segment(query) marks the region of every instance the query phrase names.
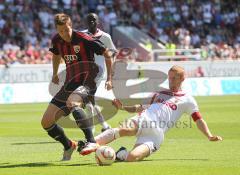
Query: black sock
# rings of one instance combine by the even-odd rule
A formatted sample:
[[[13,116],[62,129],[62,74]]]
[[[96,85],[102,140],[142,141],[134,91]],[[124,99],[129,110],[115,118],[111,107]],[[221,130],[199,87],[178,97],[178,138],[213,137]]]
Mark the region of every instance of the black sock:
[[[48,132],[48,135],[57,141],[59,141],[63,145],[65,150],[68,150],[71,146],[71,142],[67,137],[64,132],[62,128],[56,124],[52,125],[51,127],[47,128],[44,129]]]
[[[93,123],[93,118],[91,117],[87,117],[86,113],[85,112],[82,108],[75,108],[72,113],[74,118],[76,122],[79,127],[83,132],[87,141],[90,142],[96,143],[94,142],[96,142],[93,135],[92,131]]]
[[[96,142],[93,135],[92,130],[92,128],[85,128],[87,129],[82,129],[82,130],[84,133],[85,137],[88,142],[96,143]]]

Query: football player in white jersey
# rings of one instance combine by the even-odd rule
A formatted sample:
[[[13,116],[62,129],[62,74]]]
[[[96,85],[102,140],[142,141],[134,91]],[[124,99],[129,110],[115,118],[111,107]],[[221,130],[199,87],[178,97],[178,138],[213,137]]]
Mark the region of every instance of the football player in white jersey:
[[[94,38],[98,39],[99,40],[108,48],[112,51],[113,55],[117,52],[116,48],[113,43],[111,36],[107,33],[103,31],[98,28],[99,23],[99,19],[96,13],[90,13],[86,16],[86,20],[87,30],[81,31],[88,34]],[[102,125],[102,132],[110,128],[110,126],[105,120],[100,110],[96,105],[94,108],[95,112],[96,111],[99,123]],[[105,70],[106,70],[104,62],[104,57],[100,56],[95,56],[97,57],[96,62],[103,72],[104,75]],[[102,57],[102,59],[100,58],[98,57]]]
[[[154,95],[149,105],[144,105],[124,106],[118,99],[114,100],[114,105],[119,109],[124,110],[130,112],[138,112],[138,115],[129,119],[125,126],[121,125],[119,128],[115,128],[109,129],[99,135],[95,137],[96,141],[99,145],[103,145],[113,141],[120,137],[127,136],[136,136],[137,140],[132,150],[128,151],[123,147],[120,148],[117,153],[117,159],[123,161],[138,161],[143,159],[159,149],[162,142],[163,142],[165,133],[169,128],[173,127],[177,120],[181,117],[184,112],[190,115],[196,123],[199,130],[207,137],[209,141],[220,141],[223,139],[219,136],[216,136],[211,133],[206,123],[201,116],[199,111],[198,106],[194,98],[181,90],[181,85],[185,78],[185,74],[183,68],[179,66],[172,66],[168,73],[169,86],[168,90],[159,92]]]

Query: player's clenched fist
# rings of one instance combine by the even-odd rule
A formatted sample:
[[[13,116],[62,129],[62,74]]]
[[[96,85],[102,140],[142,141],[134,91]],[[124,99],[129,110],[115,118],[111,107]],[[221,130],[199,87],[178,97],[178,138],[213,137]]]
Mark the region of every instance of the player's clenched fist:
[[[112,81],[106,81],[105,86],[105,87],[107,90],[111,90],[113,88],[112,83]]]

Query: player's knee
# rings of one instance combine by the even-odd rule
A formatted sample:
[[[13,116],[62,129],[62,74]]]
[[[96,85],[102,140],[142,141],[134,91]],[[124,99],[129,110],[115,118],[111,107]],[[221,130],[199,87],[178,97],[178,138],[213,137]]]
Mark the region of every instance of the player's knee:
[[[71,95],[70,95],[66,102],[67,107],[70,108],[77,107],[75,106],[82,107],[83,106],[83,102],[82,98],[78,95],[77,94],[73,94]]]
[[[69,109],[70,109],[74,107],[81,105],[79,104],[78,103],[73,101],[67,100],[66,104]]]

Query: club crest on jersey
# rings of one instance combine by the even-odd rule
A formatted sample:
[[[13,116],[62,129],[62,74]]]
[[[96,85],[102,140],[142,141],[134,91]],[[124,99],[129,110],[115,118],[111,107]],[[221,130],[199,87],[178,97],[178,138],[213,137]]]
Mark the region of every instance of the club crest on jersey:
[[[79,53],[80,51],[80,46],[78,45],[74,45],[76,46],[73,46],[75,53]]]

